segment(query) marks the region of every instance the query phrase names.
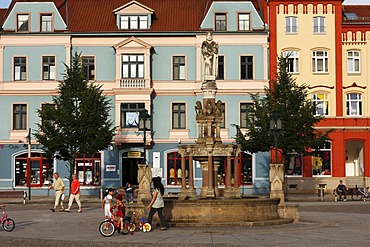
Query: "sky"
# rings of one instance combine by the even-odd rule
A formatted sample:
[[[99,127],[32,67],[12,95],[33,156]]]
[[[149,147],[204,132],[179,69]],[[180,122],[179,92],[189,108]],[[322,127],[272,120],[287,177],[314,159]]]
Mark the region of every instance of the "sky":
[[[370,5],[370,0],[345,0],[344,3],[345,4],[362,4],[366,5],[366,4]],[[12,0],[0,0],[0,8],[7,8],[9,5],[11,1]]]

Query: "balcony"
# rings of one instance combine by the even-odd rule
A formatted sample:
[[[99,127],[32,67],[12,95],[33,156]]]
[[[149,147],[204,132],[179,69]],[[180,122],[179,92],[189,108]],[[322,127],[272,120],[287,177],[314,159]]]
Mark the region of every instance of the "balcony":
[[[125,79],[120,79],[120,88],[146,88],[146,80],[142,78],[129,78]]]

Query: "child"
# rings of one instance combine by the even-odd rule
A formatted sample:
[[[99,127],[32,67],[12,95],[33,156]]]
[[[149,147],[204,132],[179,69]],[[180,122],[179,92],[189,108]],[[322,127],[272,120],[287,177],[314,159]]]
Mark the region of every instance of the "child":
[[[111,217],[111,212],[112,202],[114,191],[114,189],[113,188],[109,188],[107,193],[104,196],[103,202],[102,203],[102,207],[104,211],[105,215],[105,219],[110,219]]]
[[[116,196],[117,204],[113,206],[112,205],[111,211],[114,215],[114,216],[118,218],[118,222],[120,223],[121,229],[120,229],[122,233],[124,230],[124,221],[123,221],[125,214],[125,208],[124,204],[122,200],[123,199],[121,194],[119,194]],[[113,210],[118,209],[115,211]]]
[[[133,203],[133,189],[130,183],[127,183],[126,192],[126,196],[125,194],[126,200],[127,202],[131,204]]]

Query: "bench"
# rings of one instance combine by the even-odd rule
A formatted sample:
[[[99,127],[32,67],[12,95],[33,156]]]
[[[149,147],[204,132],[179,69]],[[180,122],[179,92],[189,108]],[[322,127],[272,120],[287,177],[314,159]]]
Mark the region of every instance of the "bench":
[[[27,193],[25,191],[19,190],[0,190],[0,198],[23,198],[23,203],[24,205],[26,201]]]
[[[347,194],[345,195],[350,196],[352,196],[357,189],[358,188],[348,188],[347,186]],[[333,191],[334,197],[334,201],[338,201],[338,197],[339,197],[336,187]]]

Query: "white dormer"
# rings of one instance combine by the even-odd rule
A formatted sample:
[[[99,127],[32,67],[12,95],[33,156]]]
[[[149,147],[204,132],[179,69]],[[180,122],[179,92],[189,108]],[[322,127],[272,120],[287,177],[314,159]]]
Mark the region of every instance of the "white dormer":
[[[132,1],[112,11],[116,16],[116,20],[118,29],[125,30],[145,30],[150,29],[152,18],[152,14],[154,14],[154,10],[136,1]]]

